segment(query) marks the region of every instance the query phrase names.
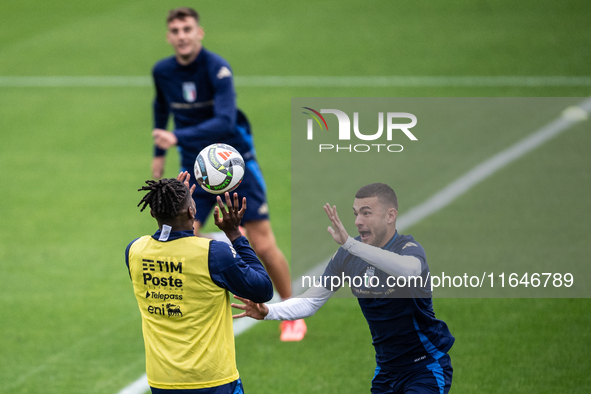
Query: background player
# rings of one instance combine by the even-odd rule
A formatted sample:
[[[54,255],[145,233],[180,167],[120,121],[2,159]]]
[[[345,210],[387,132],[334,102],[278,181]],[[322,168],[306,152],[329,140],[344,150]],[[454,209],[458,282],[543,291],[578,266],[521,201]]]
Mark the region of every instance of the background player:
[[[429,281],[427,281],[429,271],[424,250],[410,235],[399,234],[396,230],[398,207],[397,196],[388,185],[377,183],[362,187],[356,194],[353,206],[359,237],[351,238],[339,219],[336,208],[326,204],[324,208],[332,224],[328,229],[334,240],[342,246],[332,258],[323,275],[324,286],[312,288],[298,298],[271,305],[260,304],[238,297],[245,305],[231,304],[245,311],[235,317],[249,316],[256,319],[275,320],[293,319],[311,316],[329,299],[340,286],[333,287],[332,277],[342,278],[343,274],[350,277],[369,278],[377,276],[375,283],[387,283],[388,276],[419,276],[425,280],[422,287],[401,288],[372,286],[372,281],[361,281],[357,286],[353,280],[351,288],[369,325],[376,353],[377,366],[372,384],[372,393],[446,393],[450,390],[453,371],[450,358],[447,353],[453,344],[454,338],[443,321],[436,319],[433,310]]]
[[[215,219],[216,225],[231,239],[232,245],[195,236],[192,228],[196,208],[189,187],[189,173],[180,173],[179,179],[164,179],[157,181],[146,181],[147,185],[140,189],[148,192],[138,205],[150,206],[150,213],[158,222],[158,231],[152,236],[144,236],[131,242],[126,250],[126,260],[142,319],[148,381],[154,394],[172,392],[185,388],[195,394],[239,394],[243,392],[236,365],[229,291],[264,302],[272,298],[273,288],[269,277],[238,227],[246,208],[246,198],[240,210],[237,193],[232,201],[226,192],[227,211],[219,196]]]
[[[159,61],[152,69],[156,92],[153,108],[154,116],[154,128],[153,135],[156,146],[152,166],[153,177],[159,178],[163,175],[166,149],[176,145],[180,150],[182,171],[192,170],[197,154],[210,143],[223,142],[235,147],[245,159],[246,172],[242,183],[236,191],[248,199],[251,208],[244,215],[243,226],[254,250],[263,262],[281,298],[286,299],[291,296],[291,280],[287,261],[277,244],[270,224],[266,196],[266,186],[256,159],[249,123],[245,115],[236,106],[232,72],[229,64],[220,56],[205,49],[201,42],[204,36],[204,30],[199,24],[199,14],[188,6],[170,10],[167,20],[167,40],[176,52],[174,56]],[[193,192],[193,199],[199,208],[195,217],[195,234],[199,233],[216,201],[214,196],[198,188]],[[282,323],[281,340],[301,340],[307,331],[303,320]],[[174,115],[175,130],[171,133],[165,130],[170,113]]]

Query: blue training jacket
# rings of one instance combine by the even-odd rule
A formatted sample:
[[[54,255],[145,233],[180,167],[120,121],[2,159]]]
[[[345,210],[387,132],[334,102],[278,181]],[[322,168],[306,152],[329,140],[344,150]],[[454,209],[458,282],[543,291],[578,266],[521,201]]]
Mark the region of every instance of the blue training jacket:
[[[376,354],[376,364],[383,370],[403,371],[413,369],[436,361],[448,352],[455,340],[444,321],[435,318],[431,296],[429,272],[424,249],[409,235],[402,235],[397,232],[383,248],[400,255],[413,255],[421,261],[421,277],[425,280],[422,287],[395,288],[386,285],[374,287],[361,281],[352,280],[351,290],[357,298],[363,313],[369,325]],[[377,276],[380,284],[387,284],[388,274],[374,267],[359,257],[353,255],[341,247],[330,261],[323,275],[327,278],[325,283],[331,284],[330,277],[343,275],[359,278]],[[329,288],[325,285],[329,290],[336,291],[336,288]]]
[[[236,95],[233,83],[233,74],[228,62],[217,54],[202,48],[195,60],[187,66],[180,65],[174,56],[163,59],[154,66],[152,71],[156,92],[153,104],[154,128],[166,129],[169,115],[173,113],[175,129],[174,133],[178,140],[178,146],[181,156],[181,164],[183,168],[192,169],[197,155],[205,147],[213,143],[222,142],[230,145],[237,149],[246,161],[254,158],[254,150],[250,127],[247,118],[236,106]],[[165,154],[164,150],[155,147],[155,156],[161,156]]]

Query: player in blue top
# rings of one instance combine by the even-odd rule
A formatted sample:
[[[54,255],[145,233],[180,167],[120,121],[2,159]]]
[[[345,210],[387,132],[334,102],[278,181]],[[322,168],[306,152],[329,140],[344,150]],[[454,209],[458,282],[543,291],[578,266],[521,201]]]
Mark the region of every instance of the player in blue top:
[[[257,162],[249,123],[246,117],[237,107],[231,67],[225,59],[203,47],[201,42],[204,36],[204,29],[200,26],[198,13],[191,8],[181,7],[170,11],[167,20],[167,39],[176,54],[160,61],[152,68],[156,94],[153,106],[155,151],[152,166],[153,176],[158,180],[163,174],[166,150],[176,145],[181,153],[181,171],[192,171],[197,154],[209,144],[221,142],[231,145],[239,151],[245,160],[246,169],[244,179],[235,192],[247,198],[250,208],[245,214],[242,225],[253,248],[264,264],[280,296],[284,299],[291,297],[291,283],[288,262],[278,247],[270,224],[264,179]],[[192,197],[199,208],[195,217],[195,234],[198,234],[215,204],[215,197],[198,187]],[[307,328],[302,320],[282,325],[282,340],[302,340]],[[171,113],[174,118],[174,129],[172,133],[165,130]]]
[[[328,229],[334,240],[341,246],[330,261],[320,281],[298,298],[271,305],[259,304],[238,296],[246,305],[232,305],[245,311],[235,317],[249,316],[256,319],[277,320],[301,318],[311,316],[343,285],[342,280],[346,276],[369,325],[376,354],[377,366],[372,384],[372,393],[449,393],[453,372],[448,352],[455,341],[444,322],[435,318],[431,297],[429,271],[424,250],[412,236],[399,234],[396,229],[398,206],[396,195],[388,185],[377,183],[362,187],[356,194],[353,209],[359,236],[354,239],[348,235],[337,214],[336,207],[327,204],[324,208],[332,224]]]

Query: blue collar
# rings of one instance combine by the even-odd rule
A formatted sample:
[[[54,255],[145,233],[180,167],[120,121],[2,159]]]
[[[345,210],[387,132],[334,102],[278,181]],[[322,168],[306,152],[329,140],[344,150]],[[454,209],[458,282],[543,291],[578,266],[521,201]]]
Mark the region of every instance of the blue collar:
[[[194,235],[193,231],[189,230],[186,230],[182,231],[172,231],[169,236],[167,241],[163,241],[165,242],[174,240],[186,237],[194,236]],[[160,228],[152,236],[155,240],[159,240],[161,232]]]
[[[397,229],[394,235],[391,239],[382,249],[386,249],[392,245],[397,238],[398,234]]]
[[[206,56],[206,54],[204,54],[208,51],[202,46],[200,51],[196,58],[190,63],[186,65],[182,65],[176,61],[176,58],[175,58],[176,64],[181,70],[189,70],[193,71],[197,69],[198,67],[204,63]],[[174,54],[173,56],[174,58],[176,56]]]

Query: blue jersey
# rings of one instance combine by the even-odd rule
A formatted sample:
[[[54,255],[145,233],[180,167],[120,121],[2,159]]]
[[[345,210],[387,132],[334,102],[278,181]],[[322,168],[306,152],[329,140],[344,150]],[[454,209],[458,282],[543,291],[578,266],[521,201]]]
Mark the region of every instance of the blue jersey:
[[[383,370],[393,370],[400,371],[417,368],[434,362],[447,353],[453,344],[454,339],[444,322],[435,318],[430,289],[429,270],[424,249],[409,235],[402,235],[397,232],[383,248],[400,255],[412,255],[421,261],[421,276],[424,280],[422,288],[407,287],[403,289],[385,285],[389,275],[342,248],[338,250],[329,263],[324,273],[327,278],[326,283],[331,284],[330,277],[343,275],[360,278],[376,276],[378,280],[351,281],[351,289],[356,298],[369,325],[376,354],[376,364]],[[384,286],[372,287],[372,283],[384,284]]]
[[[244,114],[236,108],[236,96],[234,88],[232,71],[227,61],[218,55],[202,48],[194,61],[186,66],[179,64],[174,56],[163,59],[155,65],[152,72],[156,90],[156,96],[153,104],[154,128],[166,129],[169,115],[173,113],[175,128],[174,133],[178,140],[178,146],[181,156],[181,167],[192,170],[197,155],[203,148],[213,143],[223,142],[236,148],[246,161],[254,158],[254,149],[248,121]],[[166,152],[156,147],[155,156],[162,156]]]

